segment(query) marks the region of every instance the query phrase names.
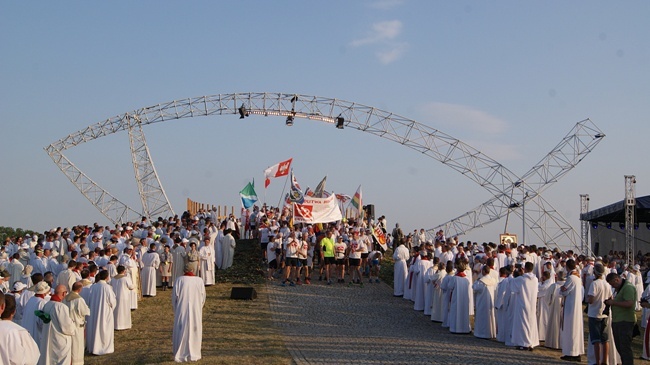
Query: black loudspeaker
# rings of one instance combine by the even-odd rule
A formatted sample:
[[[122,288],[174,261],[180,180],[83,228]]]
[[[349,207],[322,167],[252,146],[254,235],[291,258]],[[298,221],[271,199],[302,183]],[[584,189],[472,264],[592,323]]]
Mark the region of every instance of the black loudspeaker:
[[[366,212],[366,217],[364,218],[374,220],[375,216],[375,208],[373,204],[370,204],[363,207],[365,212]]]
[[[257,298],[257,294],[255,289],[252,287],[233,287],[231,291],[231,299],[252,300]]]

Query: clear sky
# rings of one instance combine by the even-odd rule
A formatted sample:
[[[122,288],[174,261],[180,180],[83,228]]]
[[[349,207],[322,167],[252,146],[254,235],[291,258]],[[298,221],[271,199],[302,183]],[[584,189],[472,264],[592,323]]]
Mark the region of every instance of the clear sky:
[[[0,121],[2,125],[0,211],[0,225],[42,230],[53,227],[108,222],[63,175],[42,148],[85,127],[121,113],[177,99],[233,92],[281,92],[336,98],[372,106],[418,121],[464,141],[521,175],[542,158],[579,121],[590,117],[608,137],[576,168],[543,195],[579,230],[580,194],[589,193],[591,210],[624,198],[624,174],[637,175],[637,196],[647,195],[650,176],[645,160],[650,124],[650,1],[413,1],[385,0],[381,1],[217,1],[3,2],[0,13]],[[276,179],[265,193],[262,185],[264,168],[291,157],[299,184],[314,187],[327,174],[327,190],[352,195],[361,183],[365,203],[375,203],[377,213],[386,215],[391,228],[396,221],[408,230],[433,227],[467,211],[492,197],[487,191],[445,165],[398,144],[354,129],[336,130],[333,125],[300,119],[289,129],[282,118],[250,117],[242,121],[235,115],[185,119],[147,126],[145,131],[154,162],[176,212],[183,213],[186,198],[221,205],[239,205],[238,192],[254,177],[259,198],[277,206],[285,179]],[[65,153],[78,167],[114,195],[137,209],[139,203],[126,133],[118,133],[73,148]],[[504,220],[471,232],[465,239],[495,241],[506,226]],[[510,220],[508,231],[521,234],[521,222]]]

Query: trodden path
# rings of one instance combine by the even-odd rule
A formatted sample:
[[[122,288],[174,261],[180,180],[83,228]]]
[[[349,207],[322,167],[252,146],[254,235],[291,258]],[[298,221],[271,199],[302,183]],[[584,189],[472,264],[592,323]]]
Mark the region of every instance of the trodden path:
[[[506,346],[494,340],[477,339],[472,335],[453,335],[422,313],[414,311],[412,302],[392,295],[392,288],[382,283],[364,283],[364,287],[333,284],[329,286],[315,280],[311,285],[281,287],[277,281],[268,284],[269,296],[274,324],[282,331],[286,345],[296,364],[541,364],[568,364],[560,359],[561,352],[545,349],[537,349],[533,352],[521,351]],[[581,363],[587,363],[584,355]]]

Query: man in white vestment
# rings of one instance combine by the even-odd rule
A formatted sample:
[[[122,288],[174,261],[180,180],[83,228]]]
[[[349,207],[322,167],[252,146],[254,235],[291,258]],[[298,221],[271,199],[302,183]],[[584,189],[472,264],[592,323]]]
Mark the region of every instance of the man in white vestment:
[[[496,340],[505,344],[506,341],[510,342],[512,328],[512,324],[510,320],[511,317],[512,293],[510,289],[510,280],[512,279],[510,275],[509,266],[499,268],[500,280],[497,286],[495,301],[497,328]]]
[[[449,312],[452,292],[454,281],[455,270],[452,261],[446,261],[446,269],[445,267],[446,274],[442,281],[440,285],[442,291],[442,295],[441,318],[442,318],[441,325],[444,328],[449,328]]]
[[[201,260],[200,261],[200,275],[204,282],[204,285],[209,286],[214,284],[215,275],[214,270],[215,266],[214,261],[214,248],[211,237],[205,237],[203,245],[200,247],[199,252]]]
[[[6,299],[4,294],[0,293],[0,313],[2,317],[0,321],[0,364],[18,364],[33,365],[37,364],[40,355],[38,346],[27,330],[12,321],[13,313],[15,310],[15,298],[11,297]],[[13,307],[7,304],[13,303]]]
[[[88,318],[87,329],[87,348],[90,353],[97,355],[109,354],[114,352],[114,316],[113,312],[116,305],[116,298],[112,288],[106,281],[108,277],[108,272],[104,270],[97,275],[95,282],[91,287],[88,304],[91,313]]]
[[[50,294],[50,287],[44,280],[35,285],[34,289],[35,295],[29,299],[24,308],[23,313],[22,326],[29,331],[36,343],[40,344],[43,325],[43,321],[33,313],[36,311],[42,309],[46,302],[45,298]]]
[[[186,273],[182,276],[177,278],[173,285],[172,300],[172,308],[174,313],[174,317],[173,336],[172,334],[174,359],[176,362],[197,361],[201,359],[202,329],[202,311],[206,298],[206,293],[204,284],[202,279],[194,276],[189,266],[185,264],[185,269]]]
[[[514,301],[511,339],[511,343],[519,349],[532,351],[533,348],[539,345],[536,310],[536,306],[538,287],[538,278],[533,274],[534,266],[533,262],[526,262],[524,266],[525,273],[511,281],[510,285]]]
[[[131,292],[131,309],[137,309],[141,291],[139,285],[141,284],[140,279],[140,271],[139,264],[137,260],[132,246],[128,245],[124,250],[124,253],[119,257],[118,264],[124,266],[126,269],[125,275],[129,275],[135,286],[137,283],[136,289]]]
[[[442,307],[443,293],[441,288],[441,284],[444,278],[447,274],[445,269],[445,265],[441,262],[438,263],[437,272],[433,276],[431,280],[432,282],[432,293],[431,316],[431,320],[435,322],[442,322]]]
[[[185,245],[190,241],[186,239],[180,239],[175,242],[170,251],[173,257],[174,264],[172,267],[172,271],[170,281],[170,286],[174,283],[176,278],[183,275],[184,265],[186,258],[187,254]]]
[[[419,261],[415,265],[414,274],[415,272],[414,284],[417,289],[415,290],[413,299],[414,303],[414,310],[418,311],[422,311],[424,310],[426,278],[425,277],[427,269],[431,267],[432,263],[425,251],[424,253]]]
[[[541,280],[538,287],[537,304],[538,329],[539,339],[541,341],[545,341],[547,324],[549,320],[550,303],[548,299],[550,297],[553,283],[550,271],[543,271],[541,275]]]
[[[437,266],[438,259],[434,258],[432,253],[430,253],[431,261],[432,263],[426,271],[425,274],[425,288],[423,293],[424,295],[424,315],[430,317],[431,315],[433,300],[433,281],[437,275],[438,265]]]
[[[151,242],[150,248],[142,257],[142,263],[143,267],[141,273],[141,281],[142,295],[144,296],[153,297],[157,295],[156,288],[156,273],[159,267],[160,263],[160,258],[158,253],[156,250],[156,244]]]
[[[74,322],[75,332],[72,337],[71,356],[71,365],[80,365],[84,363],[84,356],[85,342],[84,333],[86,321],[86,317],[90,314],[90,310],[87,304],[80,294],[83,286],[80,282],[77,282],[72,285],[72,291],[64,298],[63,303],[69,307],[71,320]]]
[[[61,272],[58,276],[56,281],[57,285],[63,285],[66,287],[66,291],[70,292],[72,288],[72,284],[74,284],[77,280],[77,274],[73,271],[76,267],[76,263],[74,260],[70,260],[67,264],[67,269]]]
[[[43,331],[40,346],[40,358],[38,363],[43,365],[56,364],[70,364],[72,359],[71,353],[72,349],[72,339],[76,331],[74,323],[70,316],[70,308],[61,302],[67,294],[67,288],[63,285],[58,285],[49,302],[44,305],[42,312],[49,317],[50,321],[43,324]]]
[[[457,272],[450,284],[451,288],[451,300],[449,306],[449,329],[451,333],[463,334],[471,332],[470,316],[474,314],[474,310],[472,288],[471,282],[466,272],[467,267],[467,263],[461,259],[456,266]]]
[[[563,312],[561,328],[560,341],[563,356],[560,359],[572,361],[580,361],[580,355],[584,354],[584,334],[583,323],[582,300],[584,298],[582,282],[580,276],[580,272],[576,267],[576,262],[572,259],[568,259],[566,265],[568,275],[564,284],[560,289],[560,293],[564,298]]]
[[[19,257],[20,259],[20,254],[14,253],[11,260],[7,265],[6,269],[10,275],[8,287],[13,288],[14,283],[20,280],[24,269],[24,265],[20,262]]]
[[[222,242],[222,269],[227,269],[232,266],[234,254],[236,243],[235,239],[232,235],[232,230],[226,229],[224,232],[225,235]]]
[[[118,274],[112,279],[110,284],[115,294],[116,300],[116,305],[113,312],[114,314],[114,325],[115,330],[124,330],[132,328],[131,311],[131,293],[135,288],[130,276],[126,275],[126,268],[120,264],[117,269]]]
[[[563,311],[562,302],[563,304],[563,297],[561,294],[561,288],[565,282],[565,271],[558,271],[556,277],[556,282],[550,287],[550,295],[548,298],[550,308],[549,315],[549,320],[546,329],[545,342],[544,346],[550,348],[557,349],[561,348],[560,338],[561,326],[561,318]]]
[[[395,250],[393,254],[394,264],[394,296],[399,297],[404,295],[404,285],[406,278],[408,274],[407,261],[409,259],[410,255],[408,250],[400,240],[399,246]]]
[[[474,335],[480,338],[491,339],[496,337],[496,332],[497,328],[496,324],[494,300],[498,281],[490,274],[491,270],[488,265],[484,265],[481,272],[482,275],[480,279],[474,282],[473,287],[475,298],[476,307],[475,312]]]
[[[420,259],[420,255],[416,253],[410,260],[410,264],[408,267],[408,271],[406,279],[405,277],[404,289],[404,293],[403,298],[409,300],[413,300],[414,296],[414,290],[415,266]]]

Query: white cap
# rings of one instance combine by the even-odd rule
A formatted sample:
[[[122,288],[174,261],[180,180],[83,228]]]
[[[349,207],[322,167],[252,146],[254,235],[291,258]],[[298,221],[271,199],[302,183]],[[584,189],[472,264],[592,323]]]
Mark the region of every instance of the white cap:
[[[27,286],[23,283],[19,281],[18,281],[14,283],[13,290],[15,291],[19,291],[24,290]]]

